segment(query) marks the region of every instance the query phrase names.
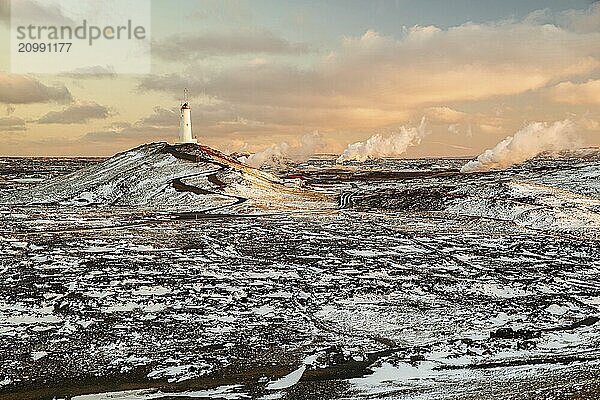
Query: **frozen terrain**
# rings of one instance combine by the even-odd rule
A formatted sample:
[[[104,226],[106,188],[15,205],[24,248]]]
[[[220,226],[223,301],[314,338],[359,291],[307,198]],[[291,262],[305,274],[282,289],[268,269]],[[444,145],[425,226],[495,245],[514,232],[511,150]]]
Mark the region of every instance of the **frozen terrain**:
[[[211,213],[224,209],[232,213],[249,212],[277,207],[309,209],[319,208],[315,203],[333,201],[327,196],[286,186],[276,177],[241,163],[209,147],[191,144],[185,145],[170,145],[164,142],[143,145],[117,155],[107,160],[26,190],[12,191],[9,196],[0,196],[0,203],[39,205],[121,207],[142,209],[155,211]],[[17,178],[16,183],[23,183],[23,178]]]
[[[594,150],[538,158],[505,171],[467,174],[457,172],[467,159],[378,160],[336,166],[334,157],[322,157],[269,172],[254,170],[209,149],[158,143],[132,150],[108,160],[72,160],[0,159],[0,307],[0,399],[165,399],[169,398],[262,399],[596,399],[600,394],[600,244],[600,158]]]

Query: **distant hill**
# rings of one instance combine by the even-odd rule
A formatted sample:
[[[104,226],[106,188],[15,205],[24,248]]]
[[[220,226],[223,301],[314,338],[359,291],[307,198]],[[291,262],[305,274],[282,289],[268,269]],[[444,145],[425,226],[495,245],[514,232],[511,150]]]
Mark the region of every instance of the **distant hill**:
[[[332,200],[323,195],[305,190],[285,186],[277,177],[244,164],[208,146],[193,144],[183,144],[171,145],[165,142],[159,142],[144,145],[118,154],[102,162],[64,176],[50,180],[32,188],[0,196],[0,204],[36,204],[78,206],[140,207],[164,211],[189,212],[253,212],[271,209],[296,209],[328,207]]]

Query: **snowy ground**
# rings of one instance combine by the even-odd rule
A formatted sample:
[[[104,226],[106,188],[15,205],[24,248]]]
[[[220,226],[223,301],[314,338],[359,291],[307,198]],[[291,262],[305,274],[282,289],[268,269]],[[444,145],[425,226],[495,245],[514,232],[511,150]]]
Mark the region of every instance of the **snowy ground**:
[[[464,160],[372,161],[358,171],[352,165],[333,171],[329,160],[315,160],[288,169],[308,177],[308,190],[342,193],[339,210],[331,207],[213,215],[191,220],[174,218],[163,210],[126,206],[93,206],[49,204],[0,206],[0,398],[149,399],[173,398],[498,399],[593,399],[599,396],[600,336],[600,249],[597,220],[599,163],[589,159],[538,160],[511,171],[467,176],[454,173]],[[84,161],[48,160],[41,178],[35,161],[3,159],[0,166],[8,182],[0,193],[16,193],[35,183],[22,180],[36,176],[43,179],[75,169]]]

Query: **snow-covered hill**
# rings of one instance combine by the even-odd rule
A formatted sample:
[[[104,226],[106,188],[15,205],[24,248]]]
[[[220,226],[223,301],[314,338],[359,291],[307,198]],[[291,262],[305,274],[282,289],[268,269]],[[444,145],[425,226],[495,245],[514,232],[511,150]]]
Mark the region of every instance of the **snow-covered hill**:
[[[251,212],[268,208],[287,209],[325,207],[330,203],[329,199],[321,195],[285,186],[274,176],[246,165],[207,146],[192,144],[169,145],[166,141],[144,145],[118,154],[101,163],[83,169],[69,175],[60,177],[26,190],[0,195],[0,204],[31,204],[130,207],[140,207],[163,211],[192,212]]]
[[[445,211],[461,215],[508,221],[520,226],[536,229],[564,231],[572,232],[582,230],[592,229],[596,230],[600,229],[600,199],[576,193],[560,188],[540,184],[529,181],[507,180],[489,184],[484,188],[469,187],[458,190],[464,196],[454,201]]]
[[[573,233],[585,233],[594,237],[600,235],[600,153],[591,149],[584,152],[572,152],[555,155],[544,155],[505,170],[471,174],[459,173],[450,169],[441,172],[425,169],[411,173],[398,171],[376,171],[381,176],[389,175],[388,179],[375,184],[375,180],[359,182],[349,189],[342,189],[339,208],[373,212],[382,211],[397,213],[411,213],[436,212],[452,218],[456,216],[502,221],[526,228]]]

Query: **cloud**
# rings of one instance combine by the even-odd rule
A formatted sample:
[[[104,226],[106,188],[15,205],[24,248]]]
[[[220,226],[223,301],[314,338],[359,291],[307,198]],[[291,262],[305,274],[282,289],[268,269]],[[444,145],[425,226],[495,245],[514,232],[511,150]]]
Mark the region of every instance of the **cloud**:
[[[153,141],[162,141],[172,139],[177,136],[177,132],[172,129],[156,127],[138,126],[127,126],[129,127],[119,128],[114,127],[111,129],[88,132],[81,139],[82,141],[107,143],[110,142],[130,142],[135,144],[152,142]]]
[[[105,128],[85,134],[81,140],[91,142],[116,141],[122,143],[136,144],[156,140],[165,141],[173,141],[178,137],[179,117],[178,107],[169,109],[161,106],[156,106],[149,115],[143,117],[132,123],[124,121],[113,122]],[[192,113],[194,134],[202,139],[220,137],[241,132],[253,134],[264,129],[277,129],[272,125],[265,124],[259,121],[249,120],[236,116],[236,111],[230,107],[222,104],[213,105],[207,104],[192,104]]]
[[[293,127],[295,132],[316,129],[320,127],[334,128],[357,127],[369,128],[394,123],[409,116],[409,111],[403,108],[383,109],[374,104],[362,104],[350,105],[338,104],[335,98],[319,93],[328,89],[329,83],[309,73],[287,65],[261,65],[227,70],[207,83],[194,78],[175,75],[154,76],[143,79],[138,88],[143,92],[149,91],[170,92],[176,99],[179,94],[179,88],[188,87],[192,93],[206,92],[216,103],[209,106],[192,106],[194,115],[198,117],[199,113],[213,119],[224,121],[239,118],[256,121],[288,130]],[[267,131],[264,125],[262,132]]]
[[[597,32],[600,25],[600,2],[596,1],[586,9],[572,9],[559,12],[553,13],[548,9],[538,10],[531,13],[526,19],[528,22],[542,25],[545,24],[552,24],[575,32],[582,33]]]
[[[262,127],[266,125],[264,122],[260,121],[251,120],[237,116],[234,120],[220,121],[218,123],[219,125],[232,126],[239,127],[237,128],[248,127]]]
[[[53,111],[49,112],[40,118],[37,122],[41,124],[70,124],[85,123],[92,119],[105,119],[113,115],[109,108],[94,102],[77,102],[60,111]]]
[[[502,128],[506,121],[504,117],[497,115],[492,115],[488,113],[469,113],[457,110],[447,106],[429,107],[424,109],[423,114],[426,118],[429,124],[435,125],[438,124],[448,124],[448,132],[455,134],[465,133],[468,137],[472,137],[472,131],[474,127],[485,133],[498,133],[502,131]]]
[[[179,121],[179,113],[174,109],[168,109],[158,106],[154,108],[152,114],[137,121],[136,126],[168,127],[178,129]]]
[[[574,83],[569,81],[560,83],[548,90],[547,97],[556,102],[566,103],[574,105],[587,104],[600,104],[600,80],[588,80],[587,82],[581,83]]]
[[[568,10],[562,13],[561,14],[561,18],[566,22],[565,25],[569,28],[577,32],[597,32],[600,25],[600,2],[596,1],[586,10]]]
[[[4,25],[8,27],[10,26],[10,1],[8,0],[0,0],[0,24]]]
[[[25,120],[17,117],[11,116],[6,117],[0,117],[0,131],[6,132],[21,131],[26,131]]]
[[[69,17],[65,16],[59,4],[55,3],[44,2],[43,0],[19,0],[10,2],[10,12],[13,17],[17,17],[21,21],[26,21],[29,23],[44,25],[75,25],[75,21]]]
[[[189,23],[205,25],[207,22],[212,23],[217,23],[225,26],[229,24],[239,25],[247,24],[249,20],[253,19],[253,11],[257,10],[252,4],[242,0],[203,0],[202,7],[196,9],[186,14],[185,17],[188,21],[184,23]]]
[[[428,111],[447,123],[465,123],[466,116],[442,108],[454,103],[482,101],[523,94],[538,90],[554,82],[587,76],[600,66],[600,33],[596,31],[576,31],[567,26],[539,23],[532,17],[519,21],[503,21],[492,23],[469,23],[444,29],[433,26],[416,26],[405,29],[401,37],[386,36],[371,30],[358,37],[345,37],[336,49],[311,65],[296,65],[284,62],[234,64],[213,69],[205,63],[191,65],[188,73],[151,76],[142,79],[139,86],[140,91],[155,91],[172,94],[176,98],[183,87],[189,87],[193,93],[202,93],[235,109],[240,117],[281,126],[295,126],[307,129],[366,130],[406,123],[409,117],[433,107]],[[477,121],[491,132],[498,126],[498,120],[488,116],[491,121]],[[597,13],[597,8],[590,8],[587,13]]]
[[[114,67],[110,65],[103,66],[98,65],[94,66],[77,68],[68,72],[59,75],[71,78],[84,79],[89,78],[93,79],[97,78],[106,79],[112,79],[116,78],[117,74]]]
[[[26,75],[12,74],[0,72],[0,102],[10,104],[22,104],[35,103],[52,102],[66,103],[72,101],[72,95],[64,85],[48,86],[42,83],[33,77]]]
[[[80,140],[87,142],[129,142],[133,144],[137,144],[143,142],[171,140],[177,137],[178,133],[179,116],[177,112],[159,106],[155,106],[151,114],[138,120],[133,123],[122,121],[118,121],[111,124],[105,129],[86,133]]]
[[[152,54],[165,60],[178,61],[200,59],[212,56],[225,56],[245,54],[255,54],[259,53],[279,55],[286,54],[303,54],[310,51],[310,47],[304,43],[293,43],[268,31],[248,30],[244,31],[224,33],[220,32],[179,35],[172,36],[152,45]]]
[[[393,102],[407,105],[484,99],[493,96],[517,94],[540,88],[557,78],[589,73],[600,65],[598,48],[600,41],[600,34],[577,34],[555,26],[529,24],[524,22],[502,22],[493,24],[466,24],[444,30],[433,27],[414,27],[406,29],[404,38],[398,40],[369,31],[359,38],[346,38],[342,52],[333,56],[326,67],[344,82],[351,82],[352,76],[366,87],[359,87],[361,93],[367,93],[372,99],[388,103]],[[360,71],[364,78],[358,80],[353,71]]]
[[[456,110],[446,106],[438,106],[434,107],[430,107],[425,109],[425,116],[429,123],[437,123],[456,124],[468,120],[469,116],[467,113]]]

